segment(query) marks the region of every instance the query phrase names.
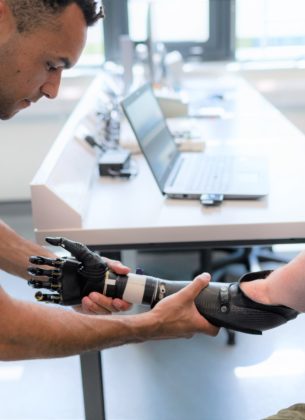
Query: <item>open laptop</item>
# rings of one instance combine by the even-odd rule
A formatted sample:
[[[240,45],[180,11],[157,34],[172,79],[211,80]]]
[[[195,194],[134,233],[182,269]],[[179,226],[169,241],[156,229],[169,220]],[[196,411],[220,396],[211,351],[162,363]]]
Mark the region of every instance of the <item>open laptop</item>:
[[[149,83],[142,86],[132,93],[121,102],[122,108],[132,128],[144,156],[162,193],[173,198],[183,198],[198,199],[204,194],[222,194],[224,198],[237,199],[253,199],[261,197],[267,194],[267,161],[263,158],[235,155],[180,152],[168,127],[164,115]]]

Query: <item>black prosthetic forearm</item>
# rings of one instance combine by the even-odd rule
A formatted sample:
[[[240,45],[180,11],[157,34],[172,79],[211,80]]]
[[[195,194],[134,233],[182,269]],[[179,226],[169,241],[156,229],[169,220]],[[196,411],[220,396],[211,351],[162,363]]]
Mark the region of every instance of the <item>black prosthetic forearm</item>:
[[[109,297],[122,299],[130,303],[150,305],[152,307],[164,298],[180,290],[190,282],[183,281],[171,281],[139,274],[130,273],[122,276],[110,271],[103,258],[83,245],[63,238],[46,238],[48,242],[54,245],[59,245],[70,251],[75,258],[49,260],[42,257],[31,257],[30,262],[37,265],[51,265],[55,269],[47,270],[31,266],[28,272],[35,278],[28,283],[35,288],[43,288],[57,292],[50,294],[44,294],[40,291],[36,293],[37,300],[67,305],[72,305],[80,303],[82,298],[93,291],[97,291]],[[299,312],[284,306],[265,305],[254,302],[245,295],[240,287],[240,282],[266,278],[270,271],[246,274],[238,282],[230,283],[210,283],[196,298],[195,303],[198,310],[205,318],[215,325],[238,331],[255,334],[260,334],[264,331],[281,325],[297,316]],[[36,279],[41,276],[48,277],[48,282]]]
[[[208,286],[200,292],[195,301],[196,306],[201,315],[202,315],[213,324],[221,327],[225,327],[234,330],[254,334],[262,334],[262,331],[270,329],[283,324],[290,320],[295,318],[298,314],[295,310],[282,306],[265,305],[257,303],[248,298],[240,288],[240,283],[257,279],[263,279],[269,275],[271,271],[263,271],[255,273],[250,273],[243,276],[238,282],[230,283],[216,283],[210,282]],[[171,281],[143,275],[129,274],[123,278],[119,275],[114,279],[115,275],[105,281],[104,294],[108,296],[121,298],[132,303],[137,303],[148,304],[152,307],[162,299],[180,290],[190,282],[184,281]]]

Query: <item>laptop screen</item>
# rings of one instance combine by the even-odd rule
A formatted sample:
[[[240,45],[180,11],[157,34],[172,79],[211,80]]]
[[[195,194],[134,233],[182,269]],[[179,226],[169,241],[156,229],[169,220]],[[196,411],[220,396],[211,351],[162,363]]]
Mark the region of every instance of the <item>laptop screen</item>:
[[[121,102],[122,107],[127,118],[132,128],[143,153],[161,190],[162,190],[168,173],[173,165],[174,162],[179,153],[171,134],[167,126],[166,121],[158,102],[153,92],[150,84],[145,84]]]

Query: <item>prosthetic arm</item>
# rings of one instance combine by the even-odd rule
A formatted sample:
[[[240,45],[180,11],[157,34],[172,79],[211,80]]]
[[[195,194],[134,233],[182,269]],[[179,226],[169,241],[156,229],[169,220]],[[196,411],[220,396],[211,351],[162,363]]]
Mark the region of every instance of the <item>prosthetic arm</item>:
[[[119,275],[111,271],[104,260],[96,253],[89,250],[85,245],[62,238],[45,238],[48,243],[57,246],[61,246],[71,253],[73,257],[52,259],[36,256],[30,257],[30,263],[37,265],[28,267],[28,272],[34,278],[28,282],[33,288],[50,290],[55,293],[43,293],[39,290],[35,296],[38,301],[50,302],[62,305],[72,305],[79,304],[84,296],[89,295],[93,290],[113,298],[119,298],[131,303],[154,306],[162,299],[178,291],[187,285],[188,281],[171,281],[135,273],[130,273],[126,275]],[[243,282],[266,278],[271,271],[263,271],[255,273],[250,273],[241,277],[238,282],[228,283],[219,283],[211,282],[197,297],[195,301],[196,306],[201,315],[214,325],[252,334],[262,334],[262,331],[277,327],[296,317],[298,312],[285,306],[264,305],[254,302],[245,295],[239,286]],[[39,267],[41,265],[51,266],[47,269]]]

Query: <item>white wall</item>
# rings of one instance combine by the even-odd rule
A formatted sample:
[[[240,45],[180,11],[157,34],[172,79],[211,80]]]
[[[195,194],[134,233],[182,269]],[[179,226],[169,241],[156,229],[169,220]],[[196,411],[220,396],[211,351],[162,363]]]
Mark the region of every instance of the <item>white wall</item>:
[[[10,120],[0,122],[0,202],[30,200],[30,191],[29,184],[60,130],[91,81],[94,76],[76,76],[63,79],[59,97],[55,100],[51,101],[43,98],[38,104],[34,104],[31,108],[20,113]]]

